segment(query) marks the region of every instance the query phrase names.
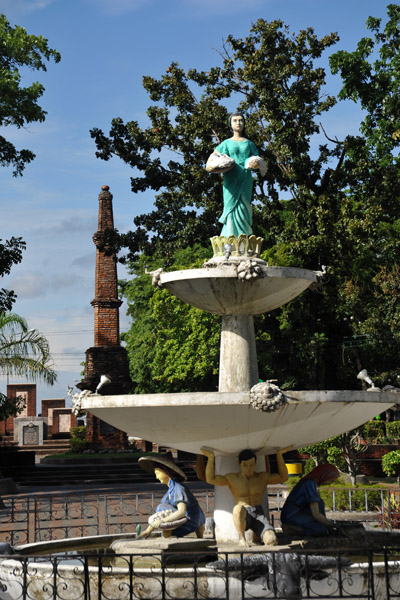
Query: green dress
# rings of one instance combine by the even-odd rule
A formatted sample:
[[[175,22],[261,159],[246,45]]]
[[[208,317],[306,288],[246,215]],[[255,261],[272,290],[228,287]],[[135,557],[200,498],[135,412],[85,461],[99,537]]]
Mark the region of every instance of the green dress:
[[[251,203],[253,184],[253,180],[251,170],[246,170],[245,167],[246,160],[251,156],[258,155],[258,151],[254,143],[247,139],[240,141],[236,141],[228,138],[215,148],[219,153],[226,154],[235,160],[235,167],[223,175],[223,194],[224,208],[223,213],[219,220],[223,225],[221,235],[226,236],[233,235],[237,237],[241,234],[251,235],[253,233],[252,226],[252,210]]]

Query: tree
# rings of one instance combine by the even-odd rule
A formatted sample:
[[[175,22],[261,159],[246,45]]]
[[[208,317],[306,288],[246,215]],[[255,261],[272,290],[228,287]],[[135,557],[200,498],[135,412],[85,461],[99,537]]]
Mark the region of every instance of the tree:
[[[201,391],[217,390],[218,380],[218,364],[220,329],[219,318],[183,303],[166,291],[152,286],[150,276],[145,274],[145,268],[156,270],[159,265],[158,261],[143,256],[134,270],[135,277],[131,281],[121,282],[123,291],[129,303],[128,313],[132,318],[131,330],[121,338],[125,340],[130,363],[131,378],[135,384],[134,393]],[[207,251],[200,247],[177,251],[173,269],[192,268],[200,267],[207,255]]]
[[[0,15],[0,41],[2,49],[0,57],[0,123],[1,127],[14,126],[20,128],[34,122],[43,122],[47,113],[38,103],[38,99],[43,95],[44,88],[38,81],[24,87],[21,82],[20,68],[27,68],[36,71],[40,70],[46,71],[46,60],[54,59],[57,64],[60,60],[60,55],[56,50],[49,48],[47,39],[41,36],[29,35],[24,28],[19,26],[12,28],[4,15]],[[4,137],[0,135],[0,165],[13,167],[13,176],[21,175],[27,163],[31,162],[35,157],[34,153],[27,149],[17,150],[15,146]]]
[[[13,265],[21,262],[22,258],[22,251],[25,250],[26,246],[25,242],[20,238],[11,237],[10,240],[5,240],[3,244],[0,238],[0,276],[2,277],[7,274],[9,274]],[[14,292],[2,288],[0,291],[0,313],[2,313],[10,310],[14,302],[16,297]]]
[[[205,243],[211,235],[218,233],[217,216],[222,210],[221,178],[208,175],[203,167],[212,149],[220,140],[229,136],[227,100],[233,98],[247,117],[246,130],[248,137],[254,141],[268,164],[268,172],[265,180],[257,179],[255,198],[258,228],[267,231],[276,219],[265,197],[266,192],[273,201],[272,205],[279,213],[282,208],[278,201],[281,190],[289,190],[294,194],[304,186],[316,186],[322,171],[332,154],[338,154],[336,146],[331,153],[325,146],[315,161],[309,157],[310,139],[319,129],[314,119],[335,104],[333,97],[323,97],[324,70],[313,66],[313,61],[339,38],[334,33],[319,40],[310,27],[294,38],[280,20],[269,23],[260,18],[252,27],[249,37],[243,40],[229,36],[221,54],[222,66],[205,71],[189,70],[186,74],[175,61],[166,69],[166,73],[160,80],[144,76],[143,84],[153,102],[147,112],[150,124],[143,130],[135,120],[125,124],[120,118],[113,119],[108,138],[98,127],[90,131],[97,145],[96,155],[107,161],[115,154],[140,173],[131,178],[132,191],[136,193],[151,189],[156,192],[155,211],[135,218],[136,231],[120,237],[121,245],[129,246],[129,258],[137,258],[140,253],[164,256],[168,265],[175,250],[198,242]]]
[[[53,368],[48,342],[44,336],[36,329],[28,329],[28,325],[24,319],[18,315],[11,313],[2,313],[0,316],[0,372],[4,374],[22,376],[35,380],[39,380],[51,385],[55,383],[57,379],[57,375]]]
[[[24,399],[19,397],[14,398],[10,398],[0,392],[0,421],[3,421],[10,417],[15,417],[23,410],[25,403]]]
[[[155,211],[135,218],[136,231],[121,236],[114,232],[115,249],[126,247],[134,271],[142,254],[172,269],[177,250],[199,244],[205,248],[210,237],[218,232],[217,220],[222,208],[221,179],[207,174],[203,168],[213,145],[230,135],[227,126],[228,105],[245,112],[247,136],[255,142],[267,165],[267,176],[256,175],[254,199],[255,228],[266,240],[263,256],[270,264],[314,269],[328,265],[328,280],[315,291],[308,290],[289,304],[256,319],[257,345],[261,378],[277,378],[281,387],[303,389],[353,389],[360,386],[355,374],[364,366],[379,385],[400,374],[396,363],[400,348],[400,339],[385,325],[389,340],[384,356],[375,340],[367,333],[373,325],[376,333],[385,310],[375,302],[383,293],[383,274],[389,277],[400,251],[400,180],[398,176],[400,133],[400,83],[397,52],[400,29],[400,6],[388,5],[388,23],[382,27],[380,21],[371,17],[366,24],[371,36],[362,39],[354,52],[336,52],[329,58],[332,69],[341,76],[344,84],[337,101],[352,99],[364,109],[365,118],[360,112],[360,135],[347,135],[341,141],[321,123],[326,111],[333,109],[337,100],[324,92],[325,71],[314,63],[339,39],[335,33],[318,39],[311,28],[294,34],[280,21],[257,20],[246,39],[228,38],[220,54],[221,65],[204,72],[191,69],[185,73],[175,61],[159,80],[145,76],[143,83],[153,104],[148,109],[149,125],[142,128],[137,122],[114,119],[108,137],[99,129],[91,130],[97,146],[97,156],[106,160],[116,155],[133,167],[132,190],[136,193],[151,189],[155,192]],[[141,322],[151,340],[157,323],[152,319]],[[176,325],[165,331],[171,347],[179,332]],[[133,314],[139,286],[129,287]],[[175,355],[163,352],[166,369]],[[160,301],[164,307],[172,302],[165,294]],[[324,137],[317,148],[315,136],[318,132]],[[387,303],[396,299],[394,293],[386,296]],[[199,338],[205,332],[197,323]],[[393,304],[392,318],[398,318]],[[134,330],[124,338],[129,342]]]
[[[356,485],[356,476],[360,473],[361,465],[360,459],[362,454],[367,450],[368,445],[363,442],[360,429],[355,429],[335,437],[319,443],[299,448],[299,452],[309,454],[316,464],[329,463],[334,465],[339,469],[349,474],[352,485]]]

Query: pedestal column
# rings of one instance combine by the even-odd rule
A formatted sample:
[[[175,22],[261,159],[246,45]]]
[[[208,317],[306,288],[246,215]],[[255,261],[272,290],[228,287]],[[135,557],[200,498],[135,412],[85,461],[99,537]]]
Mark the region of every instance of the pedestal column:
[[[222,317],[220,352],[219,385],[219,392],[230,392],[249,391],[251,387],[259,382],[258,368],[256,350],[254,324],[252,315],[231,315]],[[214,511],[215,531],[217,542],[238,542],[238,535],[234,526],[232,513],[235,501],[228,487],[221,487],[215,486],[215,507]],[[238,472],[240,468],[237,457],[216,456],[215,463],[215,472],[222,475],[229,472]],[[258,459],[256,467],[260,470],[265,470],[264,460]]]
[[[250,390],[253,385],[257,384],[259,380],[256,350],[254,324],[252,315],[222,316],[220,352],[219,387],[219,392],[237,392]]]

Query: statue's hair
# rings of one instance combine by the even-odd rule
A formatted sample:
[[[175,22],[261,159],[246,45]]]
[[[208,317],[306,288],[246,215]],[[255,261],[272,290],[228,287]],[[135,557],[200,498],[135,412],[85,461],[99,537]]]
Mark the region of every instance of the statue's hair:
[[[240,116],[243,118],[244,122],[244,127],[242,133],[243,137],[247,137],[245,135],[245,128],[246,120],[244,115],[242,114],[244,113],[237,112],[230,114],[230,115],[228,119],[228,125],[231,131],[233,132],[232,126],[231,125],[231,121],[232,117],[236,116]]]
[[[239,454],[238,458],[239,464],[243,461],[246,461],[251,459],[252,458],[256,459],[257,458],[255,453],[252,450],[248,449],[243,449]]]

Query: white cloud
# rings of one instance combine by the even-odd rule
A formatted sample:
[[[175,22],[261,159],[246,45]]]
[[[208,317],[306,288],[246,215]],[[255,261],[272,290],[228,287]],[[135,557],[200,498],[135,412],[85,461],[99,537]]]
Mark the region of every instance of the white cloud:
[[[70,273],[58,275],[53,275],[51,278],[51,285],[52,291],[58,292],[62,290],[81,290],[87,288],[86,282],[86,278],[76,274],[77,273],[70,272]]]
[[[70,235],[75,234],[86,233],[90,239],[90,236],[94,230],[96,221],[95,216],[90,215],[82,217],[78,215],[60,219],[58,214],[54,214],[52,222],[48,219],[44,221],[46,225],[35,228],[32,230],[35,235],[48,235],[46,234],[55,235],[66,234]]]
[[[78,257],[73,260],[71,264],[72,267],[77,267],[81,269],[87,270],[89,267],[91,270],[91,275],[93,280],[94,278],[95,255],[94,252],[89,253]]]
[[[13,289],[19,298],[32,298],[45,296],[47,292],[47,282],[45,277],[39,273],[30,272],[28,273],[23,273],[11,279],[7,286],[8,289]]]
[[[30,13],[38,10],[42,10],[54,1],[52,0],[0,0],[0,12],[7,15],[8,19],[13,18],[18,15]]]

